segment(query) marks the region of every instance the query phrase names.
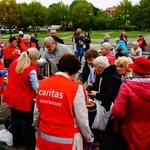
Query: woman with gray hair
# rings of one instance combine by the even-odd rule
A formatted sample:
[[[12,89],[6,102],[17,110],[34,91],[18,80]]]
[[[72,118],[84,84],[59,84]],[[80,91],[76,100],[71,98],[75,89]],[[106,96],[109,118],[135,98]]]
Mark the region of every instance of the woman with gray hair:
[[[20,43],[19,47],[21,51],[21,52],[25,51],[30,48],[34,48],[32,47],[36,48],[36,44],[32,42],[31,41],[31,36],[29,34],[25,34],[23,37],[23,42]]]
[[[95,58],[93,62],[95,69],[95,70],[98,75],[100,75],[99,88],[100,89],[96,92],[92,92],[88,94],[93,97],[101,101],[103,107],[104,106],[106,110],[107,111],[111,110],[110,109],[110,106],[113,101],[114,103],[115,97],[116,97],[119,90],[119,88],[122,82],[121,78],[118,74],[115,65],[109,65],[107,57],[103,56],[98,56],[100,57]]]
[[[109,64],[112,65],[114,64],[116,59],[114,54],[111,52],[112,46],[109,42],[104,42],[103,44],[102,42],[101,49],[101,53],[102,55],[107,57],[108,59]]]
[[[40,55],[38,50],[35,48],[31,48],[24,52],[23,52],[17,60],[12,62],[9,68],[8,74],[9,80],[3,95],[3,102],[7,103],[11,111],[12,121],[12,125],[11,125],[13,137],[13,145],[15,149],[19,148],[21,145],[23,141],[24,141],[26,148],[31,150],[35,148],[35,140],[36,142],[35,135],[35,131],[34,127],[31,126],[33,122],[33,112],[34,102],[33,100],[35,96],[37,90],[39,86],[36,70],[34,66],[37,62],[38,59]],[[24,129],[23,131],[22,133],[22,128]]]
[[[104,107],[106,111],[109,111],[112,103],[115,99],[118,93],[120,86],[122,82],[122,81],[119,75],[117,74],[116,67],[115,65],[109,65],[107,57],[103,56],[100,56],[96,58],[93,63],[95,68],[96,73],[99,75],[100,75],[99,88],[99,90],[97,91],[93,91],[88,93],[88,95],[93,97],[100,101],[102,106]],[[106,141],[105,140],[105,135],[108,133],[104,132],[100,132],[100,149],[103,149]],[[117,148],[112,146],[112,147],[110,148],[115,149]]]
[[[142,50],[138,45],[140,44],[136,41],[133,42],[133,47],[131,49],[129,56],[133,59],[134,59],[139,56],[142,56]]]

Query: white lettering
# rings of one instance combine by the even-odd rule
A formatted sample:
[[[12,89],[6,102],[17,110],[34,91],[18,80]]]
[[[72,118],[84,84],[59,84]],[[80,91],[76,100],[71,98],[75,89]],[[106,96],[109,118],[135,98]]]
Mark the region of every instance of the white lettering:
[[[40,103],[53,105],[61,107],[59,106],[62,106],[62,103],[56,102],[50,100],[46,100],[40,99],[40,101],[39,99]]]
[[[39,90],[39,92],[38,92],[40,96],[48,96],[53,98],[57,98],[58,100],[58,98],[61,99],[63,98],[64,93],[63,92],[59,92],[52,89],[48,90]]]

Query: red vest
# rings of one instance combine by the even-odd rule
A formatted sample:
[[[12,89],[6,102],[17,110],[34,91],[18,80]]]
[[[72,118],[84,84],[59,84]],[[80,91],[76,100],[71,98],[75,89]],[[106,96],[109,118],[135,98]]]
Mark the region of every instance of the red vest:
[[[31,42],[29,46],[25,43],[23,41],[20,45],[21,50],[22,52],[27,50],[29,48],[35,47],[36,49],[36,44],[32,42]]]
[[[19,47],[6,46],[4,50],[4,59],[11,59],[15,60],[19,58],[18,57],[20,56],[20,51]],[[18,52],[15,56],[12,54],[15,50],[16,51]]]
[[[2,95],[4,91],[4,76],[0,76],[0,95]],[[0,70],[4,70],[5,69],[4,65],[1,61],[0,59]]]
[[[30,65],[29,67],[25,69],[22,73],[18,74],[17,74],[15,70],[17,63],[17,61],[13,61],[10,66],[9,68],[9,72],[8,73],[9,79],[8,83],[4,92],[3,99],[3,101],[7,103],[9,107],[13,108],[17,108],[15,109],[25,111],[30,111],[32,109],[33,105],[33,99],[35,95],[35,91],[32,89],[31,84],[29,77],[29,73],[34,69],[34,67]]]
[[[53,75],[48,78],[43,80],[40,82],[40,86],[38,91],[36,103],[40,113],[39,126],[39,130],[40,132],[38,136],[37,143],[37,148],[41,150],[51,149],[52,150],[56,149],[57,150],[72,150],[73,138],[76,131],[77,133],[77,127],[76,129],[74,125],[73,108],[73,103],[79,84],[70,80],[70,79],[64,77],[59,75]]]

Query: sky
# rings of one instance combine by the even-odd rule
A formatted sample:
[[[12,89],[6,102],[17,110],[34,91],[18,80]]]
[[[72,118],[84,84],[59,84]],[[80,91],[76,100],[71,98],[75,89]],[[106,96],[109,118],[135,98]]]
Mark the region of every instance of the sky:
[[[116,6],[123,0],[88,0],[86,1],[92,3],[95,7],[103,9],[103,10],[107,8],[107,7]],[[72,0],[35,0],[39,2],[44,6],[47,7],[52,4],[55,3],[57,3],[61,1],[65,4],[69,5],[74,1]],[[21,3],[26,2],[28,4],[32,2],[32,0],[16,0],[17,3]],[[133,5],[137,3],[139,3],[140,0],[129,0],[131,1]]]

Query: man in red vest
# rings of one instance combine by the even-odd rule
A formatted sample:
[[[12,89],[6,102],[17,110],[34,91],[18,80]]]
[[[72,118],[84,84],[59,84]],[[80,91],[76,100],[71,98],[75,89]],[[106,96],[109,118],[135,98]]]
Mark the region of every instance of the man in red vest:
[[[86,101],[87,96],[85,93],[82,85],[74,81],[75,76],[78,71],[81,67],[80,63],[76,56],[72,54],[64,54],[60,59],[58,63],[58,72],[46,79],[40,81],[40,85],[38,90],[36,102],[37,107],[34,112],[35,116],[35,120],[34,124],[39,129],[38,133],[36,147],[39,150],[83,150],[83,138],[87,142],[88,148],[92,147],[94,138],[89,126],[88,117],[88,112],[86,106]]]

